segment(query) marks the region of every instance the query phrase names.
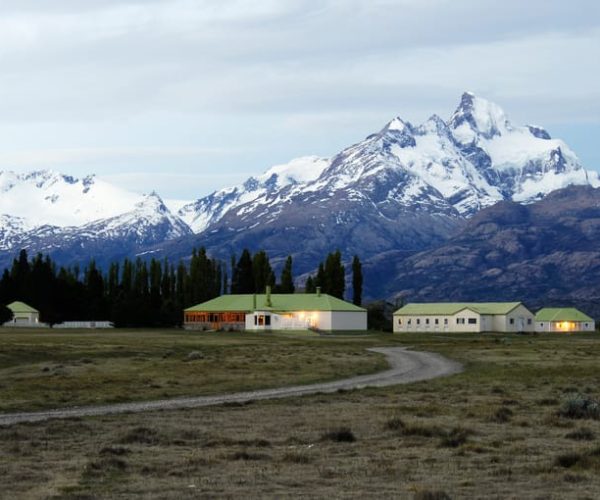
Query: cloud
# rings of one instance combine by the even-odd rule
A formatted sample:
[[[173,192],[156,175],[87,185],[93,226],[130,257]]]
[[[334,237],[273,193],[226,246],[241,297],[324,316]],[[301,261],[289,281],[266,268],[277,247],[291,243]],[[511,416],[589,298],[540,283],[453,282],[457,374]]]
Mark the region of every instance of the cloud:
[[[189,171],[194,161],[200,169],[252,173],[299,154],[329,154],[375,130],[396,114],[418,123],[433,113],[448,117],[467,88],[498,102],[514,121],[547,124],[598,122],[600,107],[600,15],[599,1],[565,2],[561,0],[507,0],[503,2],[472,0],[263,0],[254,3],[246,0],[69,0],[5,0],[0,5],[0,137],[16,151],[0,154],[0,163],[44,167],[46,162],[67,168],[90,165],[107,172],[132,161],[137,168],[162,169],[170,161],[173,169]]]

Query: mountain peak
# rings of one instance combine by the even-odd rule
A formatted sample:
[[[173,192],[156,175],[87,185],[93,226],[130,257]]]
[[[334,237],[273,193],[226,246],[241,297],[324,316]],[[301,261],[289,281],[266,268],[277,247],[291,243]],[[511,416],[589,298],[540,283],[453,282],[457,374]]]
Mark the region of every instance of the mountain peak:
[[[463,92],[460,103],[448,123],[449,127],[455,131],[455,137],[462,143],[472,142],[478,135],[488,139],[500,135],[507,130],[510,130],[512,127],[503,110],[496,104],[483,98],[477,96],[471,92]]]

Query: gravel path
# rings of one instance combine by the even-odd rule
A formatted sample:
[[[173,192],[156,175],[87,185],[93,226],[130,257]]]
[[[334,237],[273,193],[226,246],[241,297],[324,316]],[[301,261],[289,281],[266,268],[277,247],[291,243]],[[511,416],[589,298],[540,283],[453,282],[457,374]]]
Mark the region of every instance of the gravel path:
[[[34,422],[55,419],[125,413],[202,407],[230,403],[242,403],[254,400],[282,398],[320,393],[332,393],[342,389],[358,389],[368,387],[380,387],[415,382],[457,373],[462,371],[462,365],[434,353],[410,351],[397,347],[368,349],[371,351],[384,354],[390,366],[388,370],[373,374],[360,376],[324,383],[268,389],[212,396],[188,397],[173,399],[113,404],[98,406],[75,407],[37,412],[27,412],[0,414],[0,426],[7,426],[24,422]]]

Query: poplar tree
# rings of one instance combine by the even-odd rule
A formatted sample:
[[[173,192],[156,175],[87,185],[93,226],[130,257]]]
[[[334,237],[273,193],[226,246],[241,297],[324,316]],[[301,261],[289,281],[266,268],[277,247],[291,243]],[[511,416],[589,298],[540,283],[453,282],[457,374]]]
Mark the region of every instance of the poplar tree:
[[[362,290],[363,282],[362,265],[360,261],[358,256],[355,255],[352,262],[352,274],[353,296],[353,304],[360,306],[362,303]]]

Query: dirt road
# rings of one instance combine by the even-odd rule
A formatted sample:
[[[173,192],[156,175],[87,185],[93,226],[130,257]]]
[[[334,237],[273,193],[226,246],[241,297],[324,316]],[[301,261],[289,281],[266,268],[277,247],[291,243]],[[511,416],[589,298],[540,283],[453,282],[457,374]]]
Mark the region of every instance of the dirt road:
[[[388,370],[373,374],[360,376],[324,383],[268,389],[213,396],[189,397],[173,399],[103,405],[99,406],[77,407],[44,411],[0,414],[0,427],[23,422],[34,422],[55,419],[125,413],[192,408],[230,403],[242,403],[254,400],[273,399],[321,393],[332,393],[342,389],[358,389],[368,387],[380,387],[415,382],[462,372],[462,365],[434,353],[410,351],[397,347],[368,349],[372,351],[384,354],[390,366]]]

